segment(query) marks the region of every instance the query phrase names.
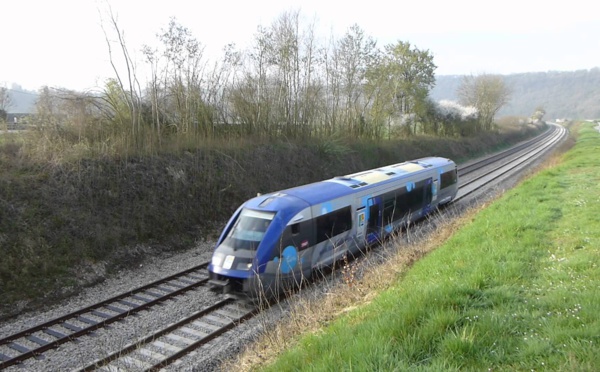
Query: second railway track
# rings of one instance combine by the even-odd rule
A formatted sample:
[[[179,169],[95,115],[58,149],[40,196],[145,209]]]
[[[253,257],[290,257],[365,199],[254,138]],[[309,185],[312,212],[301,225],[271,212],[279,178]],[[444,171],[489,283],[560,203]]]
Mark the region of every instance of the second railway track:
[[[0,339],[0,370],[19,363],[27,359],[39,356],[48,350],[53,349],[62,344],[76,339],[140,311],[145,310],[190,290],[206,284],[208,280],[206,269],[208,262],[202,264],[135,289],[121,294],[22,331],[4,338]]]
[[[156,371],[172,363],[226,332],[240,323],[254,316],[259,312],[258,308],[249,303],[226,296],[224,299],[187,317],[137,341],[81,369],[80,372],[95,371],[128,371],[133,370]]]

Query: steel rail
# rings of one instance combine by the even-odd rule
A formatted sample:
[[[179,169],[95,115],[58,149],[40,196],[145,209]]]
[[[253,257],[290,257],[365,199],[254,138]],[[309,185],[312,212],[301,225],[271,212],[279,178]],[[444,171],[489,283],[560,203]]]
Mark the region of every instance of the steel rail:
[[[541,134],[531,139],[516,145],[500,152],[484,158],[475,162],[466,164],[458,167],[458,173],[459,177],[471,173],[499,160],[503,160],[507,157],[516,153],[522,150],[530,148],[544,141],[558,129],[555,125],[551,125],[550,128]]]
[[[196,277],[190,276],[206,269],[208,261],[199,265],[126,292],[27,329],[4,338],[0,339],[0,346],[6,346],[12,350],[21,353],[13,357],[0,353],[0,370],[22,362],[27,359],[40,355],[44,352],[89,333],[128,316],[151,307],[207,283],[208,277]],[[26,339],[41,346],[32,349],[22,346],[15,341]],[[49,337],[54,337],[56,340],[48,341],[32,335],[36,332],[42,332]],[[51,329],[55,325],[72,331],[71,333],[59,332]],[[142,299],[140,304],[125,300],[130,298]],[[98,310],[106,308],[117,315],[112,315]],[[74,321],[90,325],[81,327],[73,325]],[[89,314],[103,319],[97,321],[91,320]],[[172,290],[164,287],[165,285],[176,288]],[[186,283],[182,285],[171,283],[174,282]],[[159,291],[165,294],[155,293]],[[139,297],[143,294],[147,297]]]
[[[106,356],[77,371],[86,372],[98,370],[118,370],[124,366],[115,365],[113,368],[110,364],[119,364],[119,362],[126,364],[134,364],[137,368],[141,367],[145,371],[157,371],[163,368],[216,338],[248,319],[253,317],[261,311],[255,306],[242,310],[237,315],[231,311],[227,312],[225,307],[239,301],[234,297],[226,297],[226,298],[146,337]],[[215,322],[216,315],[226,313],[227,318],[221,321],[221,325],[216,327],[209,332],[193,331],[194,324],[202,324],[202,320]],[[166,340],[173,339],[178,340],[185,339],[188,344],[184,347],[178,347]],[[152,352],[144,348],[150,345],[159,348],[161,352]],[[143,355],[152,357],[152,362],[142,360]],[[181,337],[177,333],[183,333],[187,330],[186,337]],[[130,355],[135,353],[139,355]]]
[[[544,139],[540,146],[528,150],[519,155],[518,157],[506,163],[494,167],[494,168],[487,172],[461,184],[459,188],[459,192],[465,190],[465,187],[474,184],[477,186],[465,192],[456,196],[453,202],[460,200],[478,190],[482,187],[516,169],[523,166],[524,164],[537,155],[548,150],[565,137],[567,133],[566,129],[562,128],[559,128],[552,132],[552,136]]]

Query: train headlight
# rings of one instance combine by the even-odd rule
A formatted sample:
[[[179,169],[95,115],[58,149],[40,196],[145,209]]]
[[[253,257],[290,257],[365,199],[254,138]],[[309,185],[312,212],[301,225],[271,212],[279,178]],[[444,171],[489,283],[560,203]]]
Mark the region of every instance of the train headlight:
[[[244,270],[246,271],[251,270],[252,266],[252,265],[251,261],[250,263],[242,263],[238,264],[237,268],[240,270]]]
[[[212,262],[211,260],[213,266],[219,267],[221,266],[223,261],[224,255],[219,253],[215,253],[212,258]]]
[[[231,255],[227,255],[225,258],[225,259],[222,266],[225,269],[231,269],[233,265],[235,258],[235,256]]]

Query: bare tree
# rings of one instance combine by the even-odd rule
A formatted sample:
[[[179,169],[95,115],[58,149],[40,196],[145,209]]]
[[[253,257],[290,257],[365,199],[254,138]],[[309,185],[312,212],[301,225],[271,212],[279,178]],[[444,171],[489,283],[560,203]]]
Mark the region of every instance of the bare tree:
[[[55,129],[61,124],[60,105],[60,100],[52,89],[44,85],[38,92],[38,98],[35,105],[35,109],[34,124],[40,129],[47,127]]]
[[[364,117],[366,108],[369,102],[368,98],[364,96],[364,85],[367,70],[376,60],[377,51],[375,42],[371,37],[366,36],[364,32],[358,25],[354,24],[348,30],[342,38],[336,42],[326,59],[327,93],[330,126],[334,132],[338,125],[352,135],[363,136],[366,132]]]
[[[505,83],[502,77],[498,75],[483,74],[476,76],[470,75],[464,77],[462,82],[458,89],[457,93],[463,105],[475,107],[478,111],[479,116],[480,130],[492,130],[494,118],[496,114],[509,100],[511,92]]]
[[[12,106],[12,98],[9,91],[10,90],[5,87],[0,87],[0,110],[6,110]]]
[[[119,89],[116,91],[114,86],[107,87],[111,92],[105,91],[106,95],[110,97],[105,101],[116,110],[121,109],[120,105],[121,101],[125,103],[128,111],[128,115],[123,115],[123,113],[117,113],[122,120],[130,122],[132,138],[134,142],[138,141],[138,135],[141,129],[142,121],[142,113],[141,90],[136,74],[136,69],[134,61],[126,45],[124,31],[120,29],[117,19],[108,3],[107,2],[108,23],[112,30],[119,48],[122,55],[121,63],[123,63],[125,70],[125,77],[123,77],[117,64],[116,58],[113,54],[112,42],[109,36],[108,30],[104,26],[104,22],[101,22],[101,26],[104,32],[105,38],[107,44],[110,62],[116,77],[113,81]]]
[[[7,118],[7,112],[8,108],[12,106],[12,99],[11,97],[8,89],[4,87],[0,87],[0,120],[1,122],[5,122]]]
[[[251,48],[247,53],[241,79],[235,82],[230,98],[234,115],[246,134],[254,133],[260,135],[266,134],[274,121],[272,115],[274,109],[273,101],[271,95],[274,90],[268,79],[271,66],[275,63],[273,57],[272,32],[267,28],[259,26],[254,37],[254,42]]]
[[[173,108],[171,112],[175,114],[170,123],[176,126],[179,132],[188,133],[192,128],[198,129],[206,134],[212,127],[212,118],[206,107],[204,100],[203,84],[205,64],[203,57],[204,48],[199,41],[195,39],[188,28],[179,23],[172,17],[167,28],[158,36],[163,45],[163,55],[166,60],[164,85],[168,95],[168,102]]]
[[[321,86],[318,76],[318,51],[314,31],[314,23],[302,28],[299,11],[283,13],[269,28],[259,27],[252,48],[248,53],[242,79],[238,81],[231,95],[231,102],[236,116],[243,125],[245,131],[251,130],[261,135],[281,134],[292,137],[297,136],[308,136],[318,121],[321,102]]]
[[[222,124],[230,124],[233,119],[233,115],[227,103],[228,97],[237,80],[242,58],[241,52],[237,50],[234,44],[227,44],[223,51],[223,59],[221,63],[215,63],[207,79],[206,96],[206,101],[209,106],[213,108],[214,118],[215,121],[214,126]]]
[[[274,22],[271,27],[272,28],[273,56],[277,89],[278,124],[283,126],[283,130],[286,135],[293,136],[296,132],[299,118],[299,114],[298,106],[299,102],[298,98],[300,87],[300,56],[299,11],[282,13]]]
[[[160,56],[158,50],[147,45],[142,46],[142,52],[146,59],[146,62],[149,64],[151,77],[147,87],[147,91],[149,95],[153,127],[155,130],[158,138],[159,144],[162,140],[162,131],[165,124],[166,120],[163,120],[164,114],[162,104],[164,100],[164,90],[161,85],[161,81],[158,72],[160,61]]]

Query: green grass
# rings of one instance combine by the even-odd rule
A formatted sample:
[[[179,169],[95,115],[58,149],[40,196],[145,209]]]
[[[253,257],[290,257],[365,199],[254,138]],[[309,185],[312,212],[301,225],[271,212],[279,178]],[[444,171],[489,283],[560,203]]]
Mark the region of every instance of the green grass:
[[[294,370],[321,371],[392,371],[396,370],[439,371],[467,370],[480,371],[546,370],[593,371],[600,366],[600,186],[600,134],[586,124],[580,131],[576,146],[565,155],[562,162],[526,181],[476,216],[473,222],[457,233],[445,244],[420,261],[394,285],[369,304],[359,308],[342,317],[323,330],[303,337],[294,348],[287,351],[264,370],[271,371]]]

